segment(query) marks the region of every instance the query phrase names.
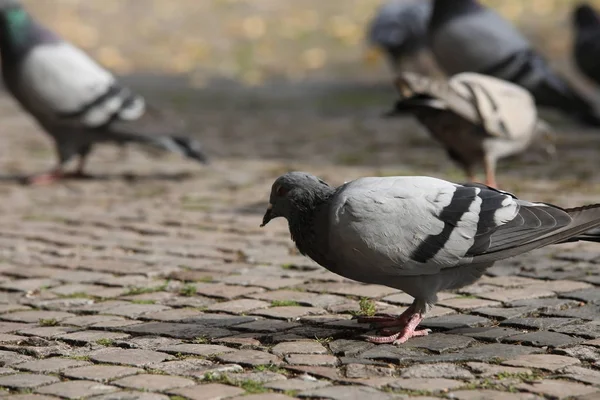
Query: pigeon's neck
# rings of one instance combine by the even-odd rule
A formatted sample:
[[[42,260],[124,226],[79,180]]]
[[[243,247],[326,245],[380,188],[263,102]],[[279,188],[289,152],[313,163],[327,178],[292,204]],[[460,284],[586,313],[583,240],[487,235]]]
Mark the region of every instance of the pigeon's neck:
[[[482,10],[484,8],[475,0],[434,0],[433,9],[429,23],[431,28],[434,28],[440,26],[456,17]]]
[[[9,65],[21,59],[36,45],[42,43],[56,41],[56,36],[36,23],[25,10],[19,7],[15,7],[4,11],[0,17],[0,49],[3,65]]]
[[[598,26],[600,26],[600,18],[596,12],[590,7],[582,7],[576,11],[574,20],[577,27],[581,29],[592,28],[598,29]]]
[[[326,265],[327,261],[326,256],[328,231],[327,233],[328,221],[328,201],[334,192],[333,188],[325,186],[319,192],[315,192],[311,198],[306,198],[299,202],[295,202],[290,214],[289,225],[291,236],[301,254],[305,255],[322,265]]]

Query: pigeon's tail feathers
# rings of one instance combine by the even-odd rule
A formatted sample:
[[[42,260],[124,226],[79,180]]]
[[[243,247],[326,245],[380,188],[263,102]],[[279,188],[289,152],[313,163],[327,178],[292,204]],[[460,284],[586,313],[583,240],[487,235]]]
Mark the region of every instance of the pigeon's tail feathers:
[[[192,138],[180,136],[162,136],[160,137],[152,138],[151,143],[166,150],[183,155],[200,163],[204,164],[208,164],[209,160],[206,154],[203,150],[200,142]]]
[[[526,252],[552,244],[572,242],[581,240],[590,241],[600,241],[600,233],[594,228],[600,228],[600,204],[594,204],[575,208],[563,209],[571,218],[571,222],[565,226],[559,229],[517,246],[497,252],[492,252],[476,257],[477,262],[495,261],[499,259],[509,258]],[[592,229],[591,234],[585,234]]]

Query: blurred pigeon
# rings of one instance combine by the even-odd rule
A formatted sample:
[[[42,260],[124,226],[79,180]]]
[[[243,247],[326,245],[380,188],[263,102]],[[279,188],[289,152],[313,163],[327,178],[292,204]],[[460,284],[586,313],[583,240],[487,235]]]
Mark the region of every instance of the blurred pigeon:
[[[427,48],[427,29],[432,7],[430,1],[420,0],[390,0],[381,5],[367,30],[367,39],[371,45],[383,51],[387,57],[390,64],[397,73],[400,69],[402,64],[411,59],[417,59],[417,68],[428,70],[433,68],[432,64],[433,60],[426,60],[423,54]]]
[[[273,184],[269,204],[261,227],[277,216],[287,218],[291,236],[300,252],[334,273],[360,282],[383,285],[401,290],[414,297],[412,305],[400,316],[360,318],[358,322],[373,322],[376,326],[399,328],[389,336],[371,336],[366,339],[378,343],[402,343],[412,337],[426,335],[428,331],[415,329],[437,300],[436,295],[439,291],[459,288],[474,283],[496,261],[515,256],[547,245],[577,240],[583,232],[600,226],[600,204],[568,209],[564,209],[548,204],[520,200],[511,194],[478,184],[457,184],[429,177],[370,177],[354,180],[336,188],[307,173],[292,172],[279,177]]]
[[[492,76],[521,85],[530,91],[539,105],[557,109],[580,120],[588,125],[600,126],[600,117],[591,102],[578,93],[561,77],[550,69],[546,61],[534,50],[529,42],[507,21],[493,11],[481,5],[475,0],[435,0],[429,27],[430,46],[438,64],[447,74],[452,75],[462,72],[476,72]]]
[[[575,33],[574,42],[574,57],[576,65],[585,75],[596,83],[600,84],[600,17],[594,9],[588,4],[583,3],[577,6],[573,14],[573,21]]]
[[[514,84],[488,76],[475,73],[463,73],[456,75],[447,81],[438,81],[412,73],[403,73],[394,81],[401,98],[388,115],[401,114],[409,110],[428,129],[432,136],[441,142],[446,148],[450,157],[463,167],[469,180],[475,181],[474,164],[483,163],[486,176],[486,185],[496,186],[495,172],[497,160],[524,151],[536,137],[550,134],[547,124],[538,120],[537,111],[533,98],[526,90]]]
[[[161,148],[184,155],[204,164],[207,160],[198,142],[179,133],[182,128],[180,122],[168,117],[162,112],[147,105],[144,99],[119,83],[112,74],[103,68],[79,49],[64,41],[55,34],[36,22],[16,0],[1,0],[0,5],[0,49],[3,78],[8,89],[19,102],[55,140],[59,161],[58,166],[51,171],[28,179],[32,183],[49,183],[64,177],[63,166],[76,154],[80,159],[75,176],[83,175],[84,161],[96,142],[136,142]]]

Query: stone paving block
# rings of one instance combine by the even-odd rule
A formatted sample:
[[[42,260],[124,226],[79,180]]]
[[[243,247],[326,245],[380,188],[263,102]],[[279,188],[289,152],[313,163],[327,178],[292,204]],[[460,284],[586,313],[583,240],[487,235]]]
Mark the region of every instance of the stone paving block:
[[[600,371],[594,370],[587,368],[582,367],[575,365],[566,367],[560,371],[562,375],[562,377],[567,378],[581,382],[598,386],[600,385]]]
[[[531,307],[521,306],[523,307],[508,307],[504,308],[496,307],[489,307],[479,308],[471,310],[472,313],[494,319],[501,320],[521,317],[534,311]]]
[[[454,329],[466,327],[481,326],[491,323],[488,319],[478,316],[461,314],[451,315],[424,319],[420,326],[425,328],[440,329]]]
[[[131,389],[147,391],[166,391],[172,389],[189,386],[192,386],[196,383],[190,379],[176,376],[168,375],[140,374],[126,377],[110,382],[114,385]]]
[[[333,354],[337,355],[350,356],[354,356],[367,350],[371,349],[377,345],[367,342],[363,340],[356,340],[340,339],[330,342],[328,345]]]
[[[449,334],[466,336],[485,341],[496,342],[500,342],[502,338],[505,338],[510,336],[517,335],[522,333],[522,331],[510,328],[490,327],[476,327],[474,328],[464,328],[454,329],[447,332]]]
[[[546,312],[557,310],[561,310],[570,307],[578,306],[578,302],[574,300],[561,298],[542,298],[540,299],[530,299],[520,300],[514,301],[510,303],[510,307],[525,307],[530,308],[531,312],[535,311]]]
[[[130,335],[124,333],[114,332],[101,331],[97,330],[85,330],[76,332],[58,335],[54,336],[58,339],[68,342],[72,342],[81,344],[98,342],[100,340],[119,340],[128,338]]]
[[[180,344],[183,342],[181,340],[158,336],[154,337],[139,336],[137,337],[129,338],[122,340],[115,340],[114,342],[116,346],[136,349],[151,350],[158,350],[159,348],[174,345]]]
[[[270,302],[275,301],[293,301],[298,303],[302,305],[315,306],[315,303],[319,297],[319,295],[314,293],[288,290],[283,289],[281,290],[271,291],[252,294],[246,297]],[[343,301],[343,298],[336,296],[337,302]]]
[[[107,348],[98,350],[90,354],[90,359],[95,362],[104,363],[135,366],[139,367],[155,363],[173,359],[175,358],[167,354],[154,351],[134,349]]]
[[[206,357],[211,357],[217,355],[234,352],[238,350],[228,347],[219,345],[201,344],[197,344],[184,343],[180,344],[172,345],[158,348],[158,350],[164,352],[174,354],[180,353],[183,354],[188,354]]]
[[[449,353],[437,355],[422,356],[419,361],[428,363],[441,362],[479,361],[491,361],[504,360],[527,354],[538,353],[541,351],[534,347],[509,345],[505,344],[495,343],[493,344],[486,344],[467,348],[454,353]]]
[[[397,290],[395,289],[379,285],[340,282],[340,283],[330,283],[315,283],[302,286],[305,289],[310,292],[331,293],[341,295],[347,295],[372,298],[380,298],[397,292]]]
[[[546,314],[550,315],[564,317],[577,318],[585,320],[593,320],[597,319],[600,314],[600,305],[590,305],[592,304],[560,311],[553,311]]]
[[[537,329],[544,330],[553,329],[567,325],[577,322],[577,319],[573,318],[549,318],[534,317],[530,318],[514,318],[503,321],[500,324],[500,326],[514,326],[522,328],[531,329]]]
[[[356,379],[365,379],[377,377],[389,377],[394,375],[395,371],[394,367],[376,365],[372,365],[360,363],[348,363],[345,368],[345,374],[347,378]]]
[[[36,336],[48,339],[52,338],[68,333],[78,330],[78,328],[71,327],[55,326],[43,326],[41,327],[26,328],[18,331],[19,334],[27,336]]]
[[[483,390],[462,390],[450,392],[451,398],[458,400],[542,400],[542,398],[532,393],[514,393],[485,389]]]
[[[394,389],[436,392],[445,392],[459,387],[464,386],[464,382],[452,379],[436,378],[401,378],[394,381],[387,385],[388,386]]]
[[[85,361],[54,357],[56,358],[49,358],[41,360],[36,360],[14,365],[14,368],[31,372],[50,373],[62,371],[71,368],[89,365],[90,363]]]
[[[436,353],[441,353],[466,348],[476,340],[468,337],[457,335],[451,335],[438,333],[434,333],[426,336],[414,338],[406,343],[405,342],[406,347],[412,347],[423,348]]]
[[[125,317],[130,318],[136,318],[144,314],[168,310],[170,310],[170,307],[162,305],[156,304],[129,304],[125,305],[121,305],[111,308],[104,310],[103,313],[111,315],[116,315]]]
[[[4,282],[0,283],[0,290],[13,291],[30,292],[44,288],[49,288],[60,285],[60,283],[58,280],[50,279],[45,279],[26,279],[12,280],[8,282]]]
[[[15,389],[26,389],[35,388],[43,385],[47,385],[59,381],[60,379],[54,376],[42,375],[36,374],[24,373],[20,374],[0,376],[0,386]]]
[[[285,357],[285,361],[292,365],[298,365],[321,366],[334,366],[338,365],[338,359],[334,356],[323,354],[290,354]]]
[[[456,297],[437,302],[439,305],[447,307],[454,308],[460,310],[470,310],[485,307],[496,307],[501,306],[501,302],[495,301],[476,298]]]
[[[224,314],[210,313],[202,313],[204,314],[186,318],[180,322],[198,324],[210,327],[225,328],[234,327],[234,326],[249,322],[255,321],[259,318],[255,316],[248,316]]]
[[[24,336],[8,334],[0,334],[0,344],[13,344],[21,341],[27,338]]]
[[[572,357],[587,361],[594,361],[600,359],[600,350],[589,346],[578,345],[565,348],[554,349],[553,353]]]
[[[226,329],[211,327],[199,324],[166,322],[151,322],[121,328],[120,330],[134,334],[139,334],[164,336],[182,339],[195,339],[199,337],[205,337],[216,338],[229,336],[233,333]]]
[[[478,362],[468,362],[466,365],[475,373],[482,377],[491,377],[496,376],[502,374],[512,374],[514,375],[519,374],[528,375],[532,375],[532,370],[527,368],[515,367],[500,365],[490,364]]]
[[[538,347],[561,347],[581,343],[583,339],[572,337],[561,333],[546,331],[536,331],[538,332],[533,332],[515,335],[503,339],[503,342],[510,343],[521,343],[526,345],[530,345]]]
[[[144,392],[134,391],[121,391],[108,394],[95,396],[88,398],[94,400],[169,400],[169,396],[157,393]]]
[[[54,383],[37,389],[37,393],[53,395],[69,399],[77,399],[85,397],[118,391],[118,387],[103,384],[92,381],[78,380],[76,381],[70,381]]]
[[[593,286],[588,283],[578,281],[566,280],[553,280],[551,281],[547,281],[539,282],[528,287],[528,289],[535,290],[540,289],[545,290],[549,290],[557,293],[572,292],[572,291],[588,289]]]
[[[4,397],[5,399],[16,400],[56,400],[60,399],[58,397],[41,395],[35,394],[20,394],[16,395],[8,395]]]
[[[369,387],[355,386],[331,386],[327,387],[307,390],[299,393],[297,397],[304,398],[319,398],[335,400],[361,399],[378,400],[389,400],[397,398],[395,395],[378,391],[378,390]]]
[[[241,299],[239,300],[234,300],[220,303],[216,303],[211,305],[207,307],[208,310],[213,311],[225,312],[227,313],[236,314],[247,313],[254,310],[262,308],[267,308],[271,305],[268,303],[263,301],[250,299]]]
[[[505,365],[517,367],[536,368],[551,371],[556,371],[565,367],[582,363],[578,359],[570,357],[551,354],[531,354],[529,355],[524,355],[511,359],[503,361],[502,364]]]
[[[449,363],[439,363],[435,364],[416,364],[402,370],[401,375],[402,378],[436,378],[459,379],[465,379],[469,380],[474,378],[474,375],[468,370],[458,365]]]
[[[197,358],[188,358],[179,360],[162,362],[150,364],[147,368],[168,374],[173,375],[190,376],[202,378],[209,372],[238,372],[243,370],[240,366],[231,364],[217,364],[209,360]],[[217,371],[220,367],[223,371]]]
[[[259,320],[238,325],[235,326],[235,329],[254,332],[270,332],[272,333],[285,331],[294,328],[303,326],[299,323],[277,320],[264,320]]]
[[[239,364],[247,366],[266,365],[272,364],[273,365],[277,365],[281,364],[281,359],[274,355],[265,352],[254,350],[239,350],[234,352],[222,354],[216,357],[221,361],[227,363]]]
[[[209,383],[211,384],[206,384],[176,389],[170,391],[171,394],[181,396],[193,400],[219,400],[232,397],[243,394],[244,390],[240,388],[216,383]]]
[[[183,322],[185,320],[196,316],[203,315],[203,312],[196,309],[188,308],[180,308],[178,309],[170,309],[163,311],[145,313],[138,318],[148,320]]]
[[[561,399],[569,398],[596,393],[600,394],[600,390],[596,388],[577,383],[564,380],[551,380],[545,379],[540,382],[532,383],[533,384],[524,383],[517,385],[517,389],[530,392],[535,393],[552,398]]]
[[[0,350],[0,365],[6,367],[11,366],[28,361],[32,360],[33,358],[29,356],[15,352],[10,351]]]
[[[598,347],[600,347],[600,339],[592,339],[594,340],[589,340],[583,343],[585,345],[593,346]]]
[[[75,316],[75,315],[70,313],[57,311],[39,311],[33,310],[31,311],[20,311],[8,314],[0,315],[0,319],[10,321],[32,323],[37,323],[44,320],[47,321],[54,320],[59,321]]]
[[[0,333],[7,333],[16,332],[22,329],[24,329],[37,326],[33,324],[21,323],[10,322],[0,321]]]
[[[240,297],[259,292],[264,292],[265,289],[258,287],[245,286],[229,285],[217,283],[198,283],[196,286],[196,292],[200,295],[208,297],[213,297],[229,299],[229,300]]]
[[[92,365],[82,367],[69,369],[62,372],[63,375],[70,378],[103,382],[139,373],[143,371],[142,369],[124,366],[104,365]]]
[[[283,394],[275,393],[263,393],[259,394],[254,394],[234,397],[230,400],[292,400],[296,397],[291,397]]]
[[[291,342],[286,342],[280,343],[274,346],[271,350],[272,353],[281,356],[285,354],[327,354],[327,349],[323,345],[315,341],[295,341]]]
[[[327,313],[324,309],[314,307],[292,306],[282,306],[280,307],[273,307],[262,310],[257,310],[252,312],[253,315],[257,315],[269,318],[274,318],[288,320],[295,320],[301,317],[312,315],[318,315]]]
[[[70,318],[65,319],[61,321],[61,325],[71,325],[79,327],[86,327],[100,322],[115,321],[126,321],[126,319],[118,316],[100,315],[84,315],[82,316],[77,316]]]
[[[591,322],[580,324],[573,324],[552,328],[552,330],[558,332],[566,334],[580,336],[586,338],[600,338],[600,321],[591,321]]]
[[[539,288],[531,290],[529,288],[507,289],[501,290],[497,290],[489,292],[478,293],[479,297],[486,299],[498,301],[503,303],[512,302],[516,300],[530,299],[546,297],[550,297],[554,296],[554,292],[547,289],[543,288]]]
[[[263,386],[270,389],[281,391],[303,391],[325,387],[331,385],[331,383],[327,381],[320,381],[315,379],[311,379],[291,378],[293,379],[281,380],[265,383]]]

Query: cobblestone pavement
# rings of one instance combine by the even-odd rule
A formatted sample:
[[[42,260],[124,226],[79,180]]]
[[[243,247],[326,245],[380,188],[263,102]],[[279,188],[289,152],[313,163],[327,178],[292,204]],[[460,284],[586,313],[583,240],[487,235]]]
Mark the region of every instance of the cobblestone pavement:
[[[273,178],[291,168],[308,169],[335,183],[367,174],[420,173],[462,178],[425,134],[395,135],[388,123],[366,116],[359,125],[336,114],[269,111],[262,124],[254,108],[245,113],[216,115],[213,110],[195,116],[210,151],[223,157],[210,168],[201,168],[173,156],[154,158],[134,148],[124,157],[112,148],[101,149],[92,157],[90,169],[97,179],[36,188],[23,187],[6,175],[0,185],[0,397],[25,400],[49,400],[58,398],[207,400],[212,399],[414,399],[450,398],[462,400],[600,398],[600,248],[587,243],[545,249],[498,264],[480,281],[455,293],[442,293],[438,305],[423,324],[435,333],[398,346],[368,344],[360,338],[370,328],[356,323],[355,314],[400,313],[412,298],[387,287],[354,283],[324,270],[295,252],[284,221],[275,221],[266,229],[258,228]],[[599,179],[594,173],[600,150],[597,140],[583,134],[562,137],[560,161],[540,163],[535,160],[501,163],[501,182],[521,195],[570,206],[598,199]],[[0,149],[0,168],[5,173],[35,172],[50,165],[53,156],[43,135],[2,96],[0,112],[3,145]],[[368,137],[370,151],[359,153]]]

